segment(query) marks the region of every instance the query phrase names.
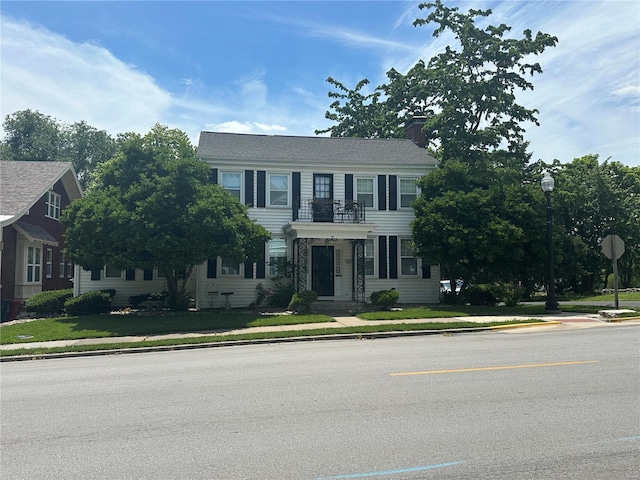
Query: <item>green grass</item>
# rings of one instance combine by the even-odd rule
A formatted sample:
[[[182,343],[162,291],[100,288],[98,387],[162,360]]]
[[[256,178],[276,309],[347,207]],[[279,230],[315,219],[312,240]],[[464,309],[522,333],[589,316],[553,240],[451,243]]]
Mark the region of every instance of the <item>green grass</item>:
[[[614,301],[614,294],[608,294],[606,295],[594,295],[586,297],[577,297],[572,300],[587,301]],[[618,298],[622,301],[640,301],[640,292],[619,292]]]
[[[130,342],[84,345],[64,347],[5,350],[0,351],[0,356],[14,356],[35,357],[39,355],[72,352],[84,352],[132,349],[150,347],[165,347],[169,348],[184,345],[195,345],[207,343],[219,343],[233,341],[239,342],[243,341],[266,340],[280,338],[325,336],[329,335],[354,334],[366,336],[368,334],[382,332],[417,331],[430,330],[434,331],[473,328],[486,328],[525,323],[538,323],[537,318],[527,320],[516,320],[500,322],[490,322],[482,323],[458,321],[448,322],[428,322],[416,324],[392,324],[372,326],[346,327],[297,331],[264,332],[245,334],[207,336],[135,342]]]
[[[254,313],[220,312],[188,313],[172,315],[99,315],[49,318],[0,327],[0,344],[9,344],[13,343],[112,337],[195,332],[211,332],[262,326],[285,325],[312,323],[333,322],[333,318],[326,315],[273,315],[267,316]]]
[[[454,306],[420,307],[407,308],[400,311],[383,311],[369,312],[358,314],[358,317],[367,320],[389,320],[429,318],[441,318],[475,316],[507,316],[511,315],[518,316],[541,315],[545,314],[545,309],[544,305],[522,305],[515,307],[496,306],[492,307],[464,306],[456,305]],[[562,305],[562,310],[566,312],[585,313],[597,313],[603,308],[600,306],[584,305]]]

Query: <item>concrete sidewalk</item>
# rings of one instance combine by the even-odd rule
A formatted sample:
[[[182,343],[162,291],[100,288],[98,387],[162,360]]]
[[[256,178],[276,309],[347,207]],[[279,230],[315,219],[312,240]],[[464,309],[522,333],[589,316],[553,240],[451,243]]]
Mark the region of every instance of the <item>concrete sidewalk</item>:
[[[610,322],[612,319],[606,319],[594,314],[562,313],[557,315],[523,316],[475,316],[420,319],[388,320],[373,321],[360,319],[354,316],[342,316],[334,317],[335,322],[257,327],[221,331],[176,333],[159,335],[93,338],[39,342],[25,342],[0,345],[0,350],[10,350],[64,347],[88,345],[141,342],[150,342],[159,340],[225,336],[256,333],[294,331],[325,330],[329,336],[332,330],[347,327],[386,325],[390,324],[395,325],[404,324],[466,322],[478,323],[501,322],[520,319],[525,320],[538,319],[540,323],[527,323],[508,325],[509,328],[560,325],[564,323],[589,323],[593,324]],[[414,331],[398,331],[396,332],[382,332],[384,336],[408,334],[415,335],[420,332]],[[438,330],[423,333],[443,333],[448,330]],[[351,338],[362,334],[350,334]],[[301,335],[302,338],[309,339],[310,337]],[[288,337],[288,342],[293,339]],[[275,341],[275,338],[267,341]]]

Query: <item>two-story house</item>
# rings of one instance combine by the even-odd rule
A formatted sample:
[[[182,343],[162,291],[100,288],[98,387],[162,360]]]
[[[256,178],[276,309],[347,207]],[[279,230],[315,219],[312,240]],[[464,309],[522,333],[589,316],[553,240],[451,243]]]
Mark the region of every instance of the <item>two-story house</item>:
[[[64,254],[64,227],[60,222],[61,211],[74,200],[81,196],[81,189],[71,163],[58,162],[1,161],[0,166],[0,231],[1,299],[6,300],[25,300],[39,291],[72,288],[73,265]]]
[[[400,303],[437,303],[439,299],[439,266],[427,264],[415,256],[412,248],[410,223],[415,216],[411,204],[418,194],[417,180],[438,165],[420,143],[420,127],[408,130],[413,139],[377,139],[257,135],[201,132],[197,153],[199,159],[211,166],[211,179],[248,206],[248,214],[270,232],[272,237],[265,247],[263,258],[249,259],[242,263],[226,258],[211,259],[194,271],[188,287],[199,308],[222,307],[227,301],[233,307],[245,307],[256,301],[258,283],[268,288],[278,274],[278,259],[286,258],[293,266],[296,291],[315,290],[321,300],[366,302],[372,291],[394,288],[400,292]],[[100,277],[94,272],[95,283],[89,287],[88,272],[79,272],[83,285],[80,292],[100,288],[116,288],[114,304],[124,303],[128,295],[159,290],[157,272],[113,272],[112,281],[108,281],[106,267]]]

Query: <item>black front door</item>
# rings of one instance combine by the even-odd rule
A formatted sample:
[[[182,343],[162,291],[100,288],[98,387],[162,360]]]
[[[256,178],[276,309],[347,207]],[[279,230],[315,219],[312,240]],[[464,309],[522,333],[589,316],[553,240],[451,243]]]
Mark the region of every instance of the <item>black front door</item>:
[[[314,174],[314,188],[313,211],[313,222],[333,222],[334,215],[333,208],[333,174]]]
[[[312,246],[312,289],[320,296],[334,296],[334,246]]]

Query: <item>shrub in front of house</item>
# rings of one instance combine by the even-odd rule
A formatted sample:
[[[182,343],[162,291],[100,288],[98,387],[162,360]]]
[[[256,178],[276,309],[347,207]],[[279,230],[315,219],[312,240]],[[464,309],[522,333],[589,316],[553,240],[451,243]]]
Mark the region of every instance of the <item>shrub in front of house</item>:
[[[91,291],[74,298],[70,298],[65,302],[64,307],[66,314],[70,316],[89,315],[94,314],[107,313],[110,311],[111,303],[111,295],[102,291]]]
[[[464,293],[464,298],[466,302],[473,306],[496,306],[499,300],[492,285],[472,285],[467,288]]]
[[[392,307],[398,302],[399,298],[399,292],[394,289],[389,290],[384,290],[376,291],[372,292],[370,296],[371,302],[376,307],[384,310]]]
[[[26,301],[26,305],[27,311],[35,313],[39,315],[58,315],[63,313],[65,302],[73,296],[73,289],[64,289],[62,290],[53,290],[40,292],[34,295]]]
[[[312,290],[306,290],[293,295],[287,309],[297,312],[304,313],[309,311],[312,303],[317,299],[317,293]]]

